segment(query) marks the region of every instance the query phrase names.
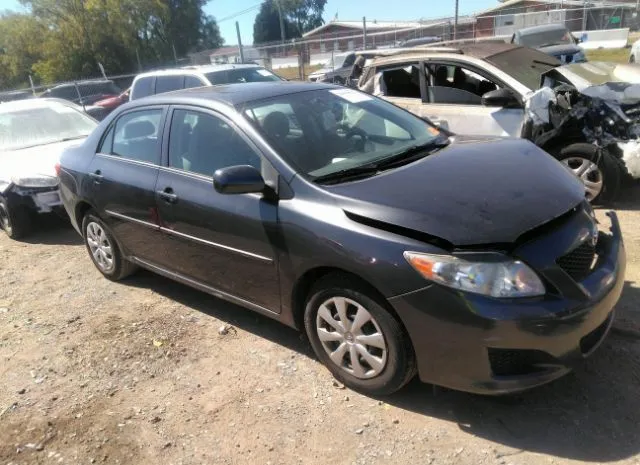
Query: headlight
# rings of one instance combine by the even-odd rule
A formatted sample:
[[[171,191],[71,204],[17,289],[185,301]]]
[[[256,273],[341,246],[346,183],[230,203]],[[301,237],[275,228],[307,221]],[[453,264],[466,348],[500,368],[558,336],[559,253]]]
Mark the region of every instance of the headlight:
[[[22,187],[30,188],[47,187],[54,187],[58,185],[58,179],[54,177],[48,176],[17,176],[10,179],[16,185]]]
[[[404,256],[414,269],[427,279],[440,284],[459,290],[500,298],[527,297],[545,295],[544,285],[534,271],[521,261],[510,260],[506,257],[500,257],[500,261],[471,261],[448,255],[437,255],[413,252],[405,252]]]

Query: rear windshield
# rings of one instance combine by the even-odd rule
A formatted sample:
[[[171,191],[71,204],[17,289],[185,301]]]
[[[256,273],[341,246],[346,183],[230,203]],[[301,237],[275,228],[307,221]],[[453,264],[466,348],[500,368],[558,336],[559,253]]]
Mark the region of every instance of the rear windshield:
[[[554,29],[526,34],[521,34],[518,41],[519,44],[534,48],[558,45],[573,44],[574,42],[573,37],[569,31],[565,29]]]
[[[119,95],[122,91],[113,82],[109,81],[107,82],[88,82],[75,84],[69,84],[53,88],[45,92],[41,97],[53,97],[73,101],[79,101],[80,97],[84,98],[92,96],[113,95]]]
[[[540,87],[541,75],[546,72],[561,65],[560,61],[546,54],[536,50],[527,48],[515,48],[487,57],[486,60],[504,72],[508,74],[531,90],[536,90]]]
[[[136,99],[146,97],[154,94],[154,90],[153,86],[155,77],[151,76],[147,76],[136,80],[132,89],[131,95],[131,99]]]
[[[216,71],[204,74],[213,85],[220,84],[256,82],[260,82],[279,81],[283,79],[266,69],[258,67],[253,68],[238,68],[221,71]]]

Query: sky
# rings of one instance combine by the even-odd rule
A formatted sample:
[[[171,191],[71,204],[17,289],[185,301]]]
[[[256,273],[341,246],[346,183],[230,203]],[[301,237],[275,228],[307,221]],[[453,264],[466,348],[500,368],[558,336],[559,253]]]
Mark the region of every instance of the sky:
[[[339,20],[361,20],[364,15],[369,20],[389,21],[413,20],[437,18],[445,16],[454,16],[454,0],[328,0],[325,9],[324,18],[327,23],[334,18],[337,12]],[[218,20],[221,33],[227,45],[237,44],[235,21],[239,22],[242,41],[244,45],[252,43],[253,29],[254,20],[259,10],[261,0],[210,0],[205,8],[206,13],[214,16]],[[459,7],[461,15],[477,12],[498,4],[497,0],[459,0]],[[0,0],[0,10],[24,11],[22,7],[17,0]]]

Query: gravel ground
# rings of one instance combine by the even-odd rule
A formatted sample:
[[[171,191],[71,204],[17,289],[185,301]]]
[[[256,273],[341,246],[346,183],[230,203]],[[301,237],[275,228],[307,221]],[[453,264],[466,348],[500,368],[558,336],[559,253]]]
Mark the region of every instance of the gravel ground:
[[[12,242],[0,233],[0,464],[243,464],[392,464],[533,464],[586,462],[640,464],[640,284],[640,186],[617,206],[628,251],[627,284],[621,300],[614,329],[600,350],[577,371],[552,384],[524,394],[494,398],[455,392],[414,382],[398,394],[382,399],[368,398],[340,386],[314,358],[307,343],[297,332],[256,314],[144,271],[119,285],[105,280],[94,268],[77,234],[67,226],[54,222],[25,242]]]

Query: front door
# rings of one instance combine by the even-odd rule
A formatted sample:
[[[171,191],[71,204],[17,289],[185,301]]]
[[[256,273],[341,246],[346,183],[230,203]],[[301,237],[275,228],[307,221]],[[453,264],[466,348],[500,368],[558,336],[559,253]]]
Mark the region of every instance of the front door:
[[[465,135],[486,136],[503,136],[520,137],[525,114],[523,108],[506,108],[486,106],[482,105],[482,95],[488,92],[500,88],[500,84],[462,65],[430,62],[426,68],[429,75],[427,93],[426,98],[420,109],[419,116],[433,118],[446,123],[446,127],[453,132]]]
[[[212,177],[215,170],[229,166],[250,164],[260,169],[266,168],[266,162],[228,120],[212,112],[185,107],[172,109],[168,149],[168,167],[161,170],[157,185],[157,203],[168,252],[166,259],[171,270],[187,278],[216,290],[275,312],[280,311],[277,259],[274,245],[277,233],[277,204],[256,194],[224,195],[214,191]]]
[[[112,123],[101,143],[89,167],[91,197],[98,211],[109,226],[124,249],[125,254],[152,261],[159,252],[158,247],[160,235],[156,209],[155,187],[158,176],[161,157],[161,150],[158,136],[165,111],[162,107],[151,107],[125,113]]]

